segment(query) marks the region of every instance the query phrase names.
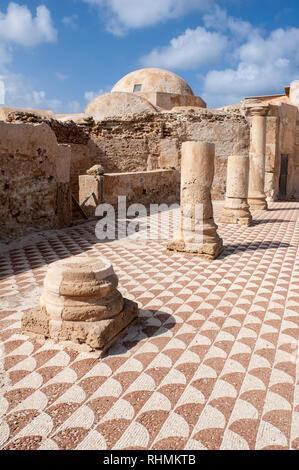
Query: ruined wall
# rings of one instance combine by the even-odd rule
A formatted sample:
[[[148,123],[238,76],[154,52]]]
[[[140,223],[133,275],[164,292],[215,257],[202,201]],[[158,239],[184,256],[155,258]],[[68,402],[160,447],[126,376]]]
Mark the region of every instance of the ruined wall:
[[[265,173],[265,193],[269,202],[274,201],[278,199],[279,193],[280,158],[279,144],[280,130],[280,119],[278,110],[278,106],[270,106],[269,116],[267,116],[266,123],[266,150]]]
[[[58,145],[57,140],[54,133],[47,124],[12,123],[0,122],[0,238],[4,240],[11,237],[25,234],[35,230],[54,228],[68,225],[71,221],[70,186],[69,182],[70,174],[70,165],[71,155],[69,145]]]
[[[282,104],[278,108],[280,120],[279,150],[280,154],[285,154],[289,155],[288,162],[287,195],[287,197],[293,197],[298,187],[298,181],[296,181],[296,126],[297,108],[294,106],[286,104]],[[280,161],[279,163],[279,172],[280,170]]]
[[[281,155],[284,154],[288,155],[287,198],[291,199],[299,196],[299,158],[297,145],[298,135],[298,108],[296,102],[298,84],[294,81],[291,85],[291,92],[290,97],[283,95],[274,97],[270,96],[258,97],[257,99],[270,105],[266,123],[266,144],[265,191],[268,201],[274,201],[279,199],[279,185],[281,161]]]
[[[295,191],[294,196],[297,198],[299,198],[299,111],[297,111],[296,124],[296,158],[295,177],[294,176],[295,183]]]
[[[85,202],[84,207],[85,212],[91,217],[95,217],[95,208],[101,203],[105,203],[110,204],[117,208],[118,206],[118,196],[125,196],[127,206],[137,203],[147,206],[151,204],[171,204],[179,201],[180,185],[180,180],[178,170],[154,170],[143,172],[112,173],[99,176],[83,175],[79,176],[79,184],[80,188],[79,195],[79,203],[81,204]]]
[[[236,143],[238,143],[238,153],[248,155],[249,151],[249,125],[243,115],[237,112],[232,113],[216,110],[196,109],[183,109],[176,112],[132,114],[95,121],[91,118],[73,121],[58,121],[50,118],[46,121],[53,129],[60,143],[70,144],[72,151],[71,176],[72,192],[78,199],[79,195],[78,179],[80,175],[86,174],[87,169],[96,164],[102,164],[105,173],[114,173],[153,170],[161,168],[169,168],[180,169],[180,149],[182,143],[188,140],[199,140],[215,143],[216,152],[215,167],[215,175],[212,193],[213,199],[224,199],[226,183],[226,160],[229,155],[234,153]],[[9,118],[15,121],[26,121],[26,114],[16,113]]]
[[[180,169],[180,149],[183,142],[189,140],[199,140],[215,143],[216,150],[215,173],[213,188],[213,199],[223,199],[225,195],[226,175],[226,158],[234,152],[235,143],[239,143],[239,153],[248,155],[249,149],[249,125],[241,114],[231,114],[202,110],[191,111],[186,110],[179,113],[170,113],[129,115],[95,122],[89,129],[89,138],[87,144],[72,143],[72,164],[71,169],[72,187],[74,194],[78,197],[78,176],[86,173],[86,170],[95,164],[102,164],[106,173],[117,172],[144,171],[165,168]],[[58,140],[70,143],[64,136],[61,140],[61,132],[57,132]],[[81,144],[86,145],[84,149]]]

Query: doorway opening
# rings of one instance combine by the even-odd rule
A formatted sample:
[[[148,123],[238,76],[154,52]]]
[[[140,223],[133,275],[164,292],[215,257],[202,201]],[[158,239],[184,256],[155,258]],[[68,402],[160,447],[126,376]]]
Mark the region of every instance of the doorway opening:
[[[289,155],[287,154],[282,154],[281,157],[280,177],[279,182],[279,199],[281,200],[285,200],[287,196],[287,186],[288,166],[288,161]]]

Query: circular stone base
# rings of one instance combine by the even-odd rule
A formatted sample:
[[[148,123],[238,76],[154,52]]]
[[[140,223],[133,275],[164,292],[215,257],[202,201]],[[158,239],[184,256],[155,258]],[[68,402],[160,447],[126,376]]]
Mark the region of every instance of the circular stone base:
[[[266,200],[267,199],[250,199],[249,197],[248,202],[249,206],[251,211],[266,210],[268,209],[268,204]]]
[[[103,350],[110,346],[138,315],[138,305],[134,302],[124,299],[122,295],[117,289],[118,279],[110,262],[104,258],[97,260],[83,256],[77,256],[51,264],[44,280],[44,289],[40,301],[40,306],[25,312],[22,321],[22,328],[27,332],[35,333],[51,339],[56,342],[70,341],[76,343],[88,345],[92,349]]]
[[[206,243],[200,244],[185,243],[184,240],[176,240],[174,239],[169,241],[167,245],[167,249],[171,251],[182,252],[197,255],[200,257],[212,260],[217,258],[223,250],[223,243],[222,239],[218,238],[218,243]]]
[[[227,224],[235,224],[245,226],[250,226],[252,219],[251,213],[250,213],[248,209],[247,211],[243,209],[243,208],[239,210],[237,209],[232,209],[224,207],[221,215],[217,221],[220,223]]]

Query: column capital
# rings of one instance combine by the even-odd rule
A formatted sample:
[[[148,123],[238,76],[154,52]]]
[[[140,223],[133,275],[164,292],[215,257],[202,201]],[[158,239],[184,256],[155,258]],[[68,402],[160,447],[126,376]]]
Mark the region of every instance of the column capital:
[[[267,116],[268,113],[270,108],[269,104],[265,104],[261,102],[251,102],[249,101],[244,103],[243,108],[245,112],[249,117],[256,116]]]

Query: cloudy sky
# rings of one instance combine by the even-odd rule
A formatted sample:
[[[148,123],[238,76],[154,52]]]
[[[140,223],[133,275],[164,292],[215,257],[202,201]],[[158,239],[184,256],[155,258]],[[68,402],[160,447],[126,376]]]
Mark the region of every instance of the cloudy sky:
[[[211,108],[239,102],[245,96],[281,93],[290,82],[299,78],[299,0],[17,0],[13,2],[0,0],[0,105],[50,109],[58,113],[81,112],[89,100],[101,93],[107,92],[123,75],[142,67],[161,67],[172,71],[183,77],[191,86],[195,94],[203,97]],[[5,100],[1,90],[5,85]]]

